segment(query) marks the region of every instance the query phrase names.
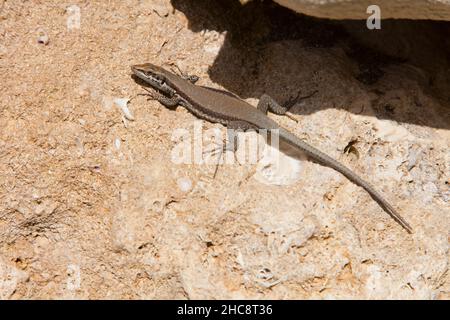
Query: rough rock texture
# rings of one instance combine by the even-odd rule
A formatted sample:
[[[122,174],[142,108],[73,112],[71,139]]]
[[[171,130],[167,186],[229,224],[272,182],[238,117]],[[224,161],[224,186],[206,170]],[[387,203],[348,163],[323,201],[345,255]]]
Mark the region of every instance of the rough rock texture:
[[[267,2],[213,1],[132,1],[78,2],[82,20],[78,29],[73,16],[77,11],[72,2],[3,1],[0,13],[0,299],[73,298],[216,298],[370,298],[449,299],[448,246],[450,215],[450,60],[449,25],[445,23],[397,21],[372,38],[363,24],[334,23],[308,18]],[[177,142],[171,138],[177,128],[192,132],[199,123],[206,130],[222,126],[198,121],[185,110],[169,110],[139,94],[145,92],[131,79],[129,65],[149,61],[200,76],[199,84],[231,90],[254,104],[264,91],[282,103],[298,93],[318,92],[290,109],[297,121],[273,115],[283,126],[344,163],[375,184],[413,226],[416,233],[409,235],[362,190],[333,170],[311,162],[284,156],[278,164],[265,154],[257,164],[246,163],[220,166],[214,179],[214,164],[174,164],[172,157]]]
[[[450,20],[450,0],[353,0],[273,0],[276,2],[300,13],[323,18],[340,19],[365,19],[370,15],[366,12],[369,5],[379,5],[382,19],[390,18],[403,19],[418,19],[441,20]]]

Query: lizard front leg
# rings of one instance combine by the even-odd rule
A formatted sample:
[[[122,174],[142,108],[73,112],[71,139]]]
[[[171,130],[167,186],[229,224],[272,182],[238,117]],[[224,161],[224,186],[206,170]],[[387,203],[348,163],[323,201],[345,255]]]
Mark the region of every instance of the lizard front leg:
[[[166,107],[170,109],[173,109],[179,105],[180,105],[181,101],[180,97],[179,96],[175,94],[174,96],[170,97],[168,97],[160,93],[155,90],[151,90],[145,87],[142,88],[148,92],[147,94],[139,94],[149,96],[148,100],[156,100],[162,104]]]
[[[190,82],[193,84],[195,84],[199,79],[199,77],[195,75],[190,75],[185,73],[181,70],[177,64],[175,64],[175,66],[177,69],[181,78]],[[172,68],[172,72],[177,73],[173,70]]]

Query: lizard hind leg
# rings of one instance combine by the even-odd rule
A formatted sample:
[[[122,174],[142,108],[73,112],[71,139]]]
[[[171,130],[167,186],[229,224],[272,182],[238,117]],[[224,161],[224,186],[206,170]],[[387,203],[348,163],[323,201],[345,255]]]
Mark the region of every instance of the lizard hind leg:
[[[268,95],[263,93],[256,108],[266,114],[270,111],[275,114],[280,115],[285,115],[289,117],[293,120],[297,122],[297,121],[292,115],[289,111],[294,105],[301,101],[314,95],[318,91],[314,91],[314,92],[305,96],[300,96],[300,92],[294,97],[291,96],[287,102],[283,105],[281,105]]]
[[[221,158],[224,152],[229,151],[233,152],[233,155],[237,151],[239,144],[239,140],[236,132],[242,132],[249,129],[254,128],[250,124],[244,121],[232,121],[227,124],[227,142],[222,144],[222,147],[219,154],[218,159],[213,177],[215,179],[218,169],[219,165],[221,161]]]
[[[270,111],[275,114],[282,115],[286,114],[289,108],[286,106],[282,106],[271,97],[267,94],[263,94],[260,99],[256,108],[265,114],[267,114],[269,110]]]
[[[225,150],[236,152],[238,148],[238,144],[239,144],[237,133],[240,132],[244,132],[251,129],[256,129],[253,125],[245,121],[230,121],[227,125],[227,137],[229,142],[226,147]]]
[[[237,150],[238,146],[238,137],[233,130],[227,128],[227,137],[223,142],[219,151],[218,159],[216,164],[215,169],[213,176],[213,178],[215,178],[217,174],[220,163],[221,163],[222,157],[226,151],[232,151],[234,155]]]

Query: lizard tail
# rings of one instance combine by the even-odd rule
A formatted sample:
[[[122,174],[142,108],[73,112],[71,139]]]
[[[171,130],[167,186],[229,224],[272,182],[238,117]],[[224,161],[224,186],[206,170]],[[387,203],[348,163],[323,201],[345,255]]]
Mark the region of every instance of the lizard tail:
[[[289,144],[299,149],[318,162],[326,166],[333,168],[345,176],[351,181],[365,189],[378,204],[396,221],[405,229],[410,233],[412,233],[412,228],[400,215],[383,197],[373,186],[361,178],[347,167],[319,150],[308,144],[288,131],[280,127],[279,132],[280,138]]]

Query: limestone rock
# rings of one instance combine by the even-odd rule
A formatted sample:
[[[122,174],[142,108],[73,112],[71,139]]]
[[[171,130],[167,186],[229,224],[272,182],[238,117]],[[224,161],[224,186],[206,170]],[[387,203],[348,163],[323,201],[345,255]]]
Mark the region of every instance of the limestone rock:
[[[366,12],[368,6],[373,5],[375,1],[369,0],[274,0],[279,4],[301,13],[322,18],[341,19],[365,19],[370,15]],[[450,0],[411,0],[407,1],[403,0],[379,0],[376,4],[381,8],[381,19],[391,18],[400,19],[418,19],[441,20],[450,20]]]

